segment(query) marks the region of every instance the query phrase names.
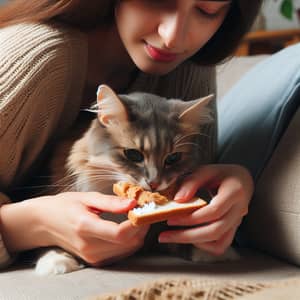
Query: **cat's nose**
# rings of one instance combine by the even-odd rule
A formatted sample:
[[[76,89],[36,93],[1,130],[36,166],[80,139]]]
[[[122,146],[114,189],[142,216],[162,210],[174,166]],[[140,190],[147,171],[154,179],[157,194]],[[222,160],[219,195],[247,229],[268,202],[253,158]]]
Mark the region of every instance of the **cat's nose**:
[[[152,191],[156,190],[158,188],[159,184],[159,182],[153,181],[152,181],[148,183]]]

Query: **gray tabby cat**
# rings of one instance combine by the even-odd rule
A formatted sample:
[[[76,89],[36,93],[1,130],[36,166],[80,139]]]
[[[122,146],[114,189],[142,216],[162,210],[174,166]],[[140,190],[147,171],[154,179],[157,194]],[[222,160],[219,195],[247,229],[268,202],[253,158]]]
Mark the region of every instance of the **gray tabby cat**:
[[[97,191],[108,194],[112,194],[112,185],[117,181],[126,181],[142,186],[145,190],[159,191],[164,190],[172,184],[179,178],[191,172],[197,167],[204,163],[205,151],[201,146],[203,139],[208,137],[203,136],[201,129],[203,125],[213,121],[209,103],[213,97],[212,95],[192,101],[185,102],[180,100],[163,98],[156,95],[136,92],[128,95],[117,95],[107,86],[101,85],[97,93],[97,104],[92,107],[91,111],[97,114],[97,118],[93,120],[89,128],[81,138],[75,142],[68,156],[66,166],[69,181],[67,190],[80,191]],[[40,275],[66,273],[79,269],[84,266],[72,256],[62,250],[50,250],[40,257],[36,266],[36,272]],[[189,259],[196,261],[209,259],[213,258],[193,246]],[[175,244],[170,249],[176,249]],[[225,257],[232,257],[231,253]]]

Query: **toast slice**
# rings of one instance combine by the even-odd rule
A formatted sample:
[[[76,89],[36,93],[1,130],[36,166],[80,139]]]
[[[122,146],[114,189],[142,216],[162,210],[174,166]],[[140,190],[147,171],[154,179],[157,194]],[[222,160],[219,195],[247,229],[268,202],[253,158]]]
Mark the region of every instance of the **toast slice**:
[[[128,212],[128,218],[133,225],[137,226],[154,223],[166,220],[172,216],[177,216],[190,213],[208,204],[206,201],[198,197],[196,197],[189,202],[181,203],[176,202],[168,199],[164,196],[157,192],[153,193],[143,190],[141,187],[133,185],[129,183],[119,182],[113,185],[113,189],[114,193],[119,196],[133,198],[137,200],[138,206]]]
[[[150,202],[141,207],[137,207],[129,211],[128,215],[128,219],[130,220],[132,224],[136,226],[154,223],[164,221],[171,217],[178,216],[190,213],[208,204],[207,202],[200,198],[195,198],[190,201],[183,203],[179,203],[172,200],[165,204],[159,205],[154,202]]]

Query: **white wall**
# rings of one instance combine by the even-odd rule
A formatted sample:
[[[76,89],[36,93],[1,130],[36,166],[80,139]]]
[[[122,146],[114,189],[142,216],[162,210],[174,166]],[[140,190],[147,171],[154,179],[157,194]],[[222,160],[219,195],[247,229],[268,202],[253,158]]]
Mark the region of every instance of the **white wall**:
[[[293,4],[295,11],[294,11],[292,20],[290,20],[284,17],[280,14],[280,8],[282,1],[283,0],[265,0],[264,2],[263,9],[263,13],[265,17],[266,27],[266,29],[274,30],[279,29],[281,29],[300,28],[300,24],[299,19],[295,10],[300,8],[300,0],[293,0]]]

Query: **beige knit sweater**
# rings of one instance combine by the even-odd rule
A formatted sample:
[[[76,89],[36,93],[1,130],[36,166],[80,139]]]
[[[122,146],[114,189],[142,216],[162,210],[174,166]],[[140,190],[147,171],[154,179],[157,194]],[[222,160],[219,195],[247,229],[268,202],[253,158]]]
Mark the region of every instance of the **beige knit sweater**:
[[[23,181],[43,155],[45,148],[57,134],[62,135],[70,128],[80,112],[87,69],[88,47],[85,34],[76,30],[59,26],[54,26],[35,24],[19,24],[0,30],[0,168],[0,205],[10,201],[6,195],[14,185]],[[215,92],[215,72],[213,68],[205,68],[196,66],[190,63],[185,63],[167,76],[157,77],[140,73],[134,83],[128,88],[128,92],[136,90],[156,93],[164,96],[181,98],[189,100]],[[0,268],[10,263],[10,257],[7,252],[0,233]],[[206,147],[208,158],[212,158],[215,146],[215,139],[209,139]],[[208,133],[216,136],[215,126],[206,127]]]

